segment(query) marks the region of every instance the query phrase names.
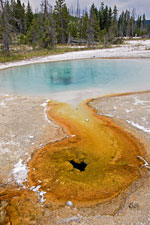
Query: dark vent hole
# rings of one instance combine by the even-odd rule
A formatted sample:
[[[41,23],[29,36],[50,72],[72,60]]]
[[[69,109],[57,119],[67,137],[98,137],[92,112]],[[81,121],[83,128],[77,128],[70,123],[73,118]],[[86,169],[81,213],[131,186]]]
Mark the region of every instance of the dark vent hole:
[[[73,167],[81,171],[85,171],[85,169],[87,166],[87,164],[85,162],[77,163],[73,160],[70,160],[72,161],[68,161],[73,165]]]

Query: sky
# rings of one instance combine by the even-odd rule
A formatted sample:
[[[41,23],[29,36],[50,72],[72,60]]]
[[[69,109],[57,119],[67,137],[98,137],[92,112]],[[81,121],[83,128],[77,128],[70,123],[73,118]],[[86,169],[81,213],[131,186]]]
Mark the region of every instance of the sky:
[[[88,10],[93,2],[97,8],[98,7],[99,8],[101,2],[103,1],[106,6],[107,3],[107,5],[112,7],[115,5],[116,5],[119,11],[119,13],[127,9],[131,11],[131,13],[134,8],[136,9],[136,15],[143,15],[145,12],[146,16],[146,19],[150,19],[150,0],[79,0],[79,4],[81,9],[85,9],[86,7]],[[29,0],[32,6],[33,11],[34,10],[38,8],[40,9],[40,4],[41,0]],[[67,0],[64,2],[66,2],[68,7],[74,6],[76,9],[77,4],[77,0]],[[49,0],[50,4],[54,6],[55,0]],[[22,0],[22,2],[26,3],[29,1],[27,0]]]

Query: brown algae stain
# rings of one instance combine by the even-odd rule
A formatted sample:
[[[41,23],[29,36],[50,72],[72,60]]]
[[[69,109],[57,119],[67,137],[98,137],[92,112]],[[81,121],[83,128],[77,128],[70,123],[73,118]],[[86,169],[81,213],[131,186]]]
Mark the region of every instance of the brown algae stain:
[[[30,169],[28,176],[29,186],[38,186],[40,180],[40,190],[45,192],[46,202],[53,203],[60,205],[65,203],[68,200],[72,201],[79,206],[89,206],[107,201],[118,195],[123,190],[138,178],[138,170],[140,163],[136,156],[142,155],[141,146],[136,140],[110,120],[102,116],[97,116],[95,111],[88,107],[87,103],[81,104],[76,108],[65,103],[49,102],[47,113],[49,118],[52,118],[60,124],[68,135],[69,137],[59,142],[51,143],[38,150],[33,156],[28,165]]]

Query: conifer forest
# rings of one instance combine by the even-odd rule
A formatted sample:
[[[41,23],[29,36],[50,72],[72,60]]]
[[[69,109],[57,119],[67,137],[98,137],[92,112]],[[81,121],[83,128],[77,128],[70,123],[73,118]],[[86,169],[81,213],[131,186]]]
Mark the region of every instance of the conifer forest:
[[[50,1],[46,0],[42,0],[40,10],[33,12],[30,1],[26,6],[19,0],[11,0],[11,2],[7,0],[0,0],[0,44],[1,50],[8,55],[10,54],[10,46],[15,43],[20,44],[18,45],[25,44],[30,45],[34,48],[44,48],[50,49],[59,44],[87,44],[87,46],[91,46],[97,43],[107,46],[108,43],[113,44],[117,43],[123,37],[128,37],[143,36],[149,37],[150,33],[150,25],[148,25],[145,15],[136,15],[136,11],[134,8],[131,12],[126,10],[119,14],[116,5],[112,8],[102,2],[98,8],[92,3],[89,10],[82,10],[78,8],[75,13],[67,7],[65,0],[56,0],[54,7],[51,6]]]

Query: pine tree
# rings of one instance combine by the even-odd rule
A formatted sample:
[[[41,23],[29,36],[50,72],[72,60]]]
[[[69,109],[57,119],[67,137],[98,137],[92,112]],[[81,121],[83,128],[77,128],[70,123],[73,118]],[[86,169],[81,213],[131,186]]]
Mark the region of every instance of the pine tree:
[[[108,12],[109,14],[108,9],[108,7],[107,4],[104,10],[104,27],[108,33],[109,23],[109,16]]]
[[[100,28],[99,25],[98,13],[97,9],[96,9],[94,4],[93,3],[90,9],[89,25],[88,31],[89,43],[90,45],[94,43],[94,41],[99,41]]]
[[[104,23],[104,2],[102,2],[101,5],[99,12],[100,28],[102,30],[105,28]]]
[[[82,19],[81,34],[81,38],[87,41],[88,39],[88,33],[87,35],[88,31],[88,26],[89,22],[88,13],[87,12],[83,15]]]
[[[27,29],[26,21],[26,17],[25,6],[23,2],[22,7],[22,19],[21,17],[22,28],[21,33],[25,34]]]
[[[93,3],[90,9],[89,25],[88,28],[88,39],[89,45],[94,44],[94,7],[95,7]]]
[[[80,35],[81,37],[80,32],[80,20],[77,20],[79,19],[75,17],[71,17],[68,25],[69,36],[68,41],[68,45],[70,43],[72,38],[76,39],[80,39]]]
[[[130,21],[131,25],[131,30],[130,35],[133,37],[135,34],[135,17],[136,13],[134,8],[132,11],[132,15],[130,19],[131,23]]]
[[[54,16],[56,23],[56,34],[58,43],[62,43],[63,44],[67,42],[68,38],[68,33],[69,35],[68,31],[69,17],[69,12],[66,5],[64,0],[57,0],[56,3],[56,4],[54,8]]]
[[[128,36],[143,35],[149,32],[146,22],[145,14],[141,17],[140,15],[136,22],[136,18],[135,9],[131,13],[127,10],[124,12],[122,12],[118,20],[118,11],[116,6],[114,6],[113,10],[102,2],[100,6],[100,10],[98,10],[93,3],[92,5],[89,14],[85,11],[81,17],[80,17],[79,13],[75,16],[73,16],[73,11],[71,16],[66,5],[65,0],[56,0],[56,4],[53,10],[48,0],[41,0],[41,11],[33,14],[29,0],[26,9],[24,4],[21,3],[21,0],[11,0],[11,4],[8,0],[0,0],[0,40],[3,44],[5,52],[9,55],[9,47],[11,39],[20,40],[20,43],[29,43],[35,46],[39,46],[43,48],[50,48],[57,43],[61,43],[63,44],[68,43],[71,39],[75,39],[75,41],[86,41],[90,44],[100,41],[104,42],[106,46],[108,42],[112,44],[118,35],[123,36]],[[79,0],[78,2],[78,12],[79,12]]]
[[[144,30],[145,27],[145,25],[146,19],[145,14],[143,14],[142,25]]]
[[[137,23],[137,29],[141,29],[142,21],[142,20],[141,16],[138,16]]]
[[[108,16],[108,26],[110,27],[112,24],[112,11],[111,7],[109,7]]]
[[[29,1],[28,2],[26,10],[26,23],[27,31],[29,31],[29,29],[32,24],[33,18],[33,14]]]
[[[115,4],[113,11],[113,20],[112,18],[113,22],[112,20],[114,31],[115,36],[119,35],[118,34],[118,25],[117,18],[118,12],[117,7]]]
[[[137,36],[141,36],[142,24],[142,17],[140,16],[138,16],[136,24],[136,34]]]
[[[46,18],[46,20],[45,20],[43,25],[41,29],[42,34],[40,39],[40,43],[41,47],[46,48],[50,48],[54,46],[55,44],[55,39],[56,41],[55,36],[56,38],[55,27],[54,22],[52,16],[50,18]]]
[[[132,23],[130,13],[127,9],[124,14],[124,24],[123,28],[124,30],[123,29],[124,36],[128,37],[131,36],[132,25],[131,21]]]
[[[18,0],[17,1],[16,3],[14,0],[12,1],[11,2],[11,24],[13,25],[14,29],[14,30],[17,34],[21,33],[25,33],[26,31],[26,23],[25,12],[25,8],[24,4],[22,5],[21,6],[21,2],[22,1]]]
[[[7,8],[8,10],[8,4],[6,8],[6,3],[7,2],[3,3],[3,0],[0,0],[1,12],[0,16],[1,15],[0,23],[1,21],[1,37],[3,42],[4,48],[5,53],[8,55],[10,54],[10,50],[9,47],[11,38],[10,37],[9,22],[9,18]]]
[[[52,14],[51,7],[48,2],[47,0],[42,0],[41,6],[41,10],[40,14],[37,14],[36,17],[34,17],[32,24],[32,25],[29,30],[27,37],[29,41],[32,45],[37,46],[37,45],[43,48],[50,48],[54,46],[56,42],[56,41],[55,22]]]
[[[30,27],[29,32],[27,34],[27,39],[28,43],[32,45],[33,47],[37,46],[37,45],[40,41],[41,33],[39,23],[40,25],[39,17],[35,18],[37,19],[33,19],[32,24]]]

